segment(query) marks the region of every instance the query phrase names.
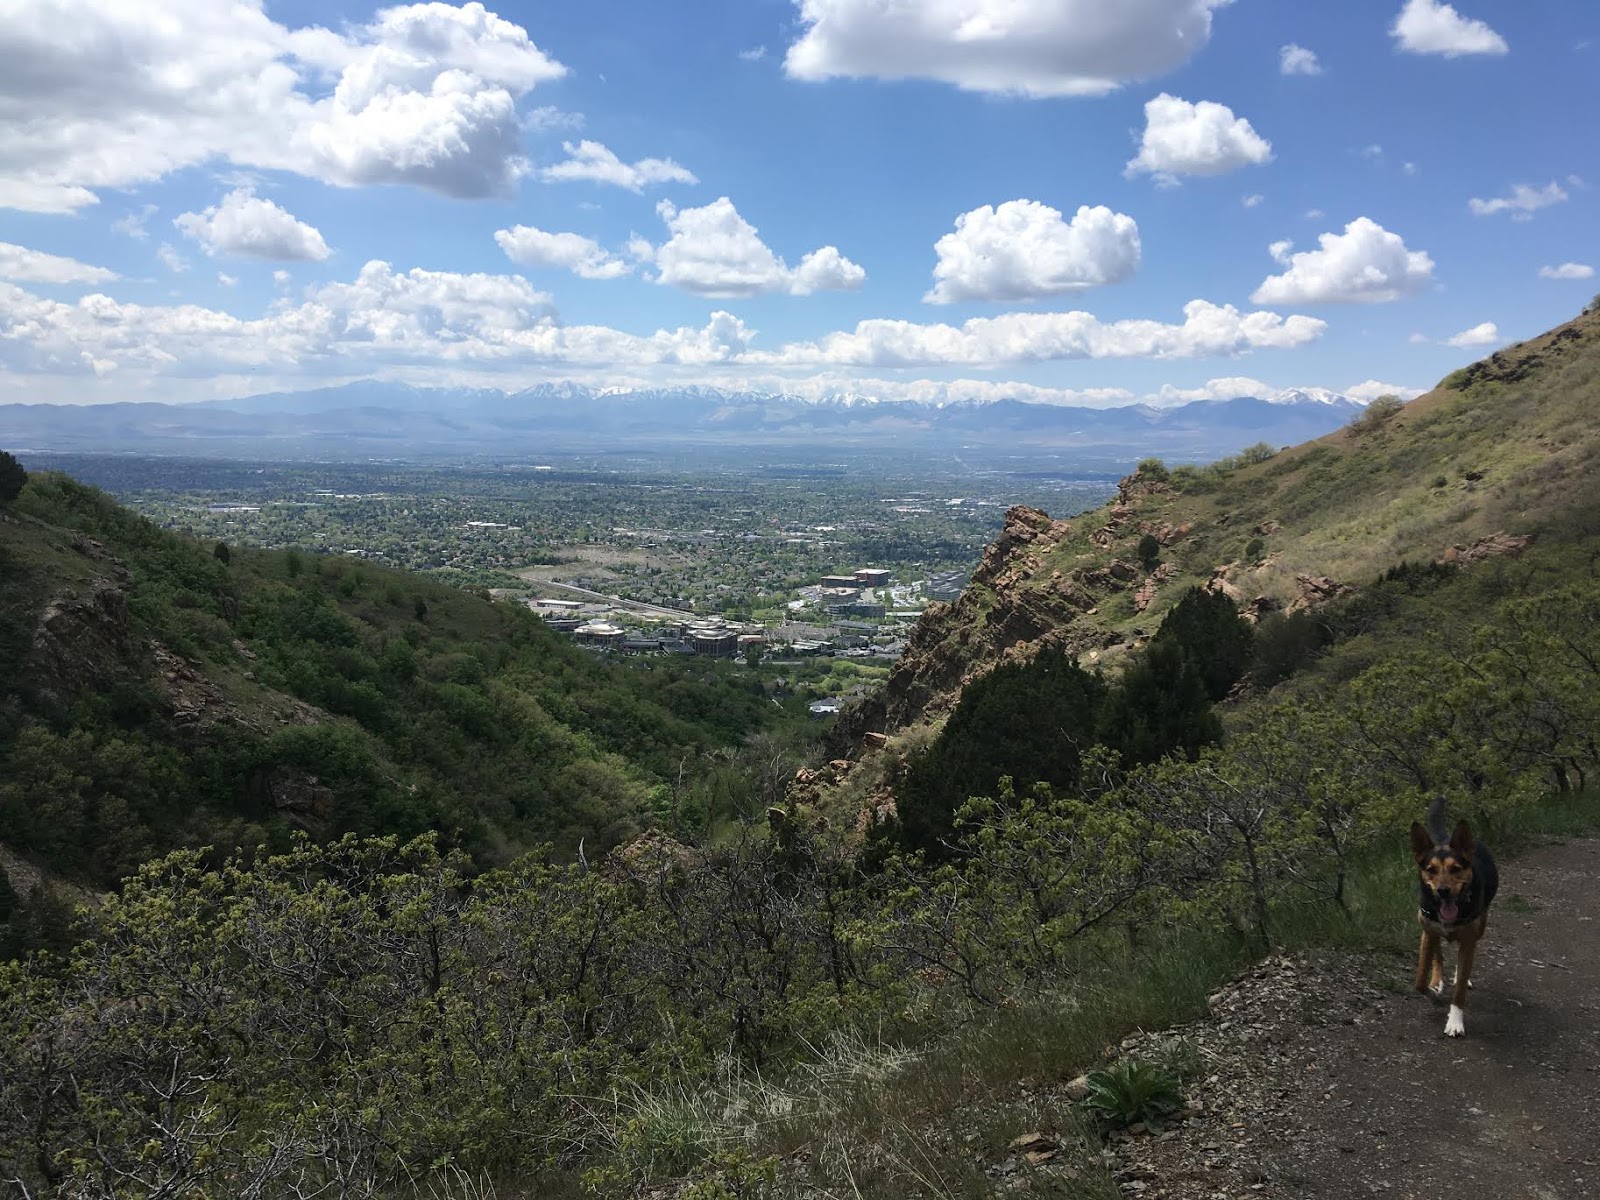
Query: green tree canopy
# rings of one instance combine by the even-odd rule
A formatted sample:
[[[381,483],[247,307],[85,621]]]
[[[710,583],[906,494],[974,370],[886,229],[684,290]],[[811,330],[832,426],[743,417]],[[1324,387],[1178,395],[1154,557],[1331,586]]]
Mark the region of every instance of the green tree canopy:
[[[1214,702],[1223,699],[1244,674],[1250,662],[1253,637],[1253,628],[1239,613],[1232,600],[1225,594],[1193,586],[1166,615],[1153,641],[1174,643],[1190,658],[1199,674],[1208,697]]]
[[[8,503],[16,499],[28,481],[28,473],[10,452],[0,451],[0,503]]]
[[[1041,782],[1056,788],[1071,788],[1078,780],[1082,753],[1091,746],[1105,686],[1060,649],[1048,649],[1026,664],[1004,664],[967,686],[955,711],[926,757],[910,766],[899,797],[902,834],[907,843],[933,852],[952,831],[954,813],[969,797],[994,795],[999,779],[1010,776],[1019,795]]]
[[[1208,699],[1203,677],[1193,660],[1174,639],[1153,641],[1130,666],[1101,709],[1097,740],[1118,752],[1125,764],[1153,763],[1176,752],[1193,761],[1203,747],[1221,741],[1222,726]]]

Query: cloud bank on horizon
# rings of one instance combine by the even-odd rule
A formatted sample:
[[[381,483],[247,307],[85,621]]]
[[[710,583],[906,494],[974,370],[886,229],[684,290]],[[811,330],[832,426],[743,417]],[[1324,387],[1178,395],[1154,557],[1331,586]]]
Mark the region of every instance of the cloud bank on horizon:
[[[1600,105],[1599,13],[1583,0],[1552,0],[1532,11],[1497,0],[1384,0],[1357,13],[1191,0],[709,0],[691,8],[618,0],[605,11],[522,1],[334,4],[299,22],[257,0],[164,0],[159,10],[108,0],[33,0],[0,27],[0,401],[193,400],[362,379],[516,387],[554,378],[618,387],[694,383],[907,399],[1020,399],[1101,405],[1337,386],[1358,397],[1423,388],[1483,348],[1537,332],[1582,308],[1594,275],[1600,146],[1568,136],[1572,114]]]

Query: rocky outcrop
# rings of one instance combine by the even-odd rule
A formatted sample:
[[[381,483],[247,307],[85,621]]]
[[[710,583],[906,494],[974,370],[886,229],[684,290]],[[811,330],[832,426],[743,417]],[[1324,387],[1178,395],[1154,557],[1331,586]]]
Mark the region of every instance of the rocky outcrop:
[[[1043,648],[1059,646],[1078,655],[1117,644],[1121,640],[1090,619],[1107,597],[1134,589],[1144,573],[1137,563],[1124,558],[1045,572],[1046,556],[1075,533],[1074,522],[1054,520],[1039,510],[1018,506],[1008,511],[1001,534],[989,545],[967,591],[955,603],[930,605],[911,632],[904,655],[883,689],[842,713],[830,736],[830,750],[839,757],[855,756],[865,748],[868,734],[891,733],[917,721],[950,710],[966,685],[1004,661],[1026,661]],[[1123,480],[1122,494],[1132,497],[1143,494],[1136,475]],[[1131,507],[1120,526],[1130,534],[1136,527]],[[1170,578],[1171,568],[1157,568],[1157,582]],[[1165,491],[1165,485],[1154,481],[1148,486]]]
[[[1338,582],[1326,576],[1312,576],[1303,574],[1295,576],[1299,594],[1287,607],[1287,612],[1292,613],[1315,609],[1328,603],[1354,594],[1356,589],[1350,585]]]
[[[840,758],[859,754],[867,734],[893,732],[918,719],[949,710],[966,684],[1009,657],[1030,657],[1042,644],[1071,644],[1071,624],[1098,603],[1097,582],[1079,571],[1043,573],[1043,555],[1073,533],[1073,523],[1054,520],[1039,510],[1018,506],[1008,511],[1001,534],[989,545],[968,589],[954,603],[934,603],[923,614],[908,638],[905,653],[883,689],[842,713],[830,736],[830,747]]]
[[[1237,584],[1233,582],[1231,575],[1240,565],[1236,562],[1230,562],[1215,568],[1206,585],[1207,590],[1225,595],[1239,605],[1243,605],[1245,601],[1244,593]]]
[[[1141,521],[1137,528],[1141,536],[1153,536],[1163,548],[1176,544],[1193,531],[1193,523],[1185,522],[1177,525],[1166,521]]]
[[[24,676],[33,684],[37,700],[47,707],[63,707],[84,693],[103,689],[127,673],[130,654],[130,617],[126,597],[119,582],[109,578],[96,578],[86,586],[56,594],[46,606],[35,629]]]
[[[1029,552],[1029,548],[1042,544],[1052,546],[1070,535],[1074,529],[1070,522],[1054,520],[1042,511],[1024,506],[1015,506],[1007,512],[1004,525],[998,537],[986,547],[981,564],[972,577],[972,584],[981,587],[1004,588],[1017,582],[1039,565],[1038,554]]]
[[[1470,545],[1456,545],[1448,548],[1440,560],[1445,563],[1468,564],[1504,556],[1515,557],[1525,551],[1534,541],[1533,535],[1514,535],[1498,532],[1479,539]]]
[[[1177,575],[1177,569],[1172,563],[1160,563],[1140,586],[1134,596],[1135,612],[1144,612],[1154,600],[1159,591],[1160,587]]]
[[[294,767],[277,765],[259,770],[249,779],[248,787],[252,800],[277,812],[293,827],[320,839],[330,832],[329,819],[335,800],[333,792],[315,776]]]

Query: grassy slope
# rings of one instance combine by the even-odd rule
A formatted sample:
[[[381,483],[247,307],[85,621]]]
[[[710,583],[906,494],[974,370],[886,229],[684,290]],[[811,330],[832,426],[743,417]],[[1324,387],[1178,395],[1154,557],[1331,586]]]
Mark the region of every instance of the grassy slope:
[[[1191,586],[1207,584],[1221,568],[1243,603],[1260,597],[1281,608],[1301,597],[1300,576],[1324,577],[1361,587],[1402,561],[1433,562],[1495,534],[1532,535],[1540,544],[1587,542],[1600,533],[1592,482],[1600,452],[1600,313],[1589,313],[1539,338],[1509,348],[1455,375],[1375,429],[1348,428],[1244,467],[1174,472],[1174,486],[1149,488],[1141,477],[1132,481],[1125,505],[1115,501],[1020,543],[990,571],[986,566],[957,606],[926,619],[888,687],[889,718],[864,713],[862,728],[895,732],[941,716],[953,701],[948,688],[997,662],[1015,645],[1039,637],[1038,628],[1096,663],[1111,663],[1157,628],[1164,614]],[[1137,548],[1144,529],[1190,528],[1164,548],[1154,596],[1140,612],[1135,593],[1152,578],[1138,567]],[[1133,578],[1112,580],[1105,569],[1119,562]],[[847,737],[860,736],[847,720]]]
[[[1215,567],[1239,562],[1229,578],[1245,595],[1292,601],[1299,575],[1327,576],[1342,582],[1363,583],[1402,560],[1432,561],[1495,533],[1566,537],[1576,533],[1571,524],[1600,455],[1600,314],[1591,314],[1458,373],[1375,430],[1360,432],[1353,427],[1282,452],[1265,463],[1241,469],[1209,487],[1143,497],[1138,519],[1194,525],[1194,532],[1166,552],[1180,574],[1163,587],[1147,613],[1135,619],[1130,605],[1113,605],[1112,620],[1123,627],[1152,626],[1186,586],[1209,579]],[[1084,565],[1113,555],[1131,559],[1138,536],[1136,525],[1106,553],[1080,537],[1064,541],[1044,561],[1045,571]],[[1281,526],[1266,536],[1264,558],[1245,562],[1245,550],[1267,521]],[[1097,526],[1094,513],[1074,522],[1084,535]]]

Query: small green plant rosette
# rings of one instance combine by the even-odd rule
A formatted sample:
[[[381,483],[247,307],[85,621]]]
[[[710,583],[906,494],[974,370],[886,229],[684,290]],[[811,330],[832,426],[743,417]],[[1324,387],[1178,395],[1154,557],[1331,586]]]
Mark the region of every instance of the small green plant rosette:
[[[1090,1073],[1087,1078],[1088,1094],[1083,1103],[1104,1125],[1117,1130],[1141,1122],[1154,1131],[1160,1131],[1163,1119],[1183,1104],[1178,1079],[1155,1064],[1133,1060],[1126,1060],[1107,1069]]]

